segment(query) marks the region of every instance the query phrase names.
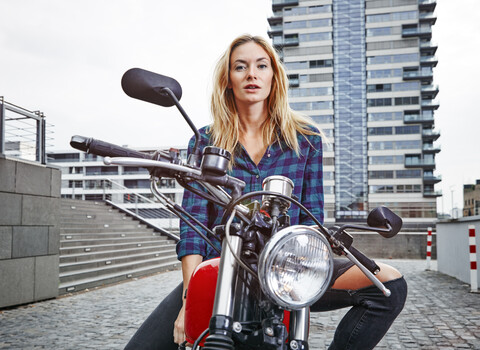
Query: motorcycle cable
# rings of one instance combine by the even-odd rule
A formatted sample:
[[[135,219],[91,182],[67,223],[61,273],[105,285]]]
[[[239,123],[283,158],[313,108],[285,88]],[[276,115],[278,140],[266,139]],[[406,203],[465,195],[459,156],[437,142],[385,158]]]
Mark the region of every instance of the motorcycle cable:
[[[196,232],[197,234],[219,254],[221,253],[220,249],[219,249],[212,243],[210,239],[201,232],[187,220],[182,216],[182,214],[188,217],[188,218],[196,223],[209,234],[215,238],[219,241],[221,241],[220,238],[215,235],[214,232],[209,229],[204,225],[197,219],[195,218],[182,207],[175,203],[167,197],[160,192],[158,188],[157,182],[153,180],[151,183],[151,188],[152,192],[156,198],[164,201],[167,208],[169,210]]]
[[[209,332],[209,328],[205,329],[195,341],[192,346],[192,350],[196,350],[198,348],[201,341]]]
[[[188,184],[185,180],[181,178],[177,178],[178,183],[185,189],[186,189],[199,196],[223,208],[227,208],[229,205],[222,202],[217,199],[210,194],[203,192],[200,190]],[[251,222],[246,216],[240,213],[239,212],[238,217],[247,224],[250,224]],[[195,181],[197,180],[192,180]]]
[[[211,240],[196,227],[190,222],[182,216],[180,212],[173,207],[169,207],[170,212],[171,211],[177,216],[192,229],[208,244],[220,255],[221,254],[221,250],[215,246]],[[207,229],[207,232],[212,234],[214,237],[218,239],[211,231]]]
[[[230,242],[230,227],[233,220],[236,214],[236,209],[233,209],[233,210],[225,226],[225,236],[227,245],[229,248],[234,258],[240,266],[248,272],[258,281],[258,277],[256,272],[243,262],[239,256],[237,255],[232,246]]]
[[[331,234],[309,210],[297,200],[288,196],[276,192],[266,191],[256,191],[241,196],[235,200],[231,201],[226,208],[221,221],[221,224],[224,224],[227,218],[230,214],[234,207],[249,198],[258,196],[263,195],[276,196],[286,200],[296,205],[310,217],[318,227],[321,232],[326,236],[329,241],[334,239]]]

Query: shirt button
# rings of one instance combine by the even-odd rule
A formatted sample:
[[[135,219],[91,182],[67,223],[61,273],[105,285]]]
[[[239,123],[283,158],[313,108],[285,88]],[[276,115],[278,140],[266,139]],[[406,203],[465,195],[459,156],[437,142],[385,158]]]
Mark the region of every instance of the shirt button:
[[[269,153],[268,152],[267,157],[270,157],[272,155]]]
[[[258,175],[256,175],[257,180],[260,176]]]

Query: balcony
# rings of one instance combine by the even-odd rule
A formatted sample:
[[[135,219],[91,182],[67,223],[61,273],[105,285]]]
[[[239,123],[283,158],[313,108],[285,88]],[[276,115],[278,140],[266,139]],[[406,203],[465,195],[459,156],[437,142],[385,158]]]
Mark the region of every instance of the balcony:
[[[428,99],[426,100],[421,100],[421,105],[423,111],[423,109],[430,110],[435,110],[439,108],[439,104],[437,101],[433,101],[433,100]]]
[[[439,89],[438,85],[434,85],[431,84],[427,85],[422,85],[421,88],[421,92],[422,98],[428,99],[434,99],[437,95],[439,91]]]
[[[279,47],[289,47],[298,46],[299,44],[299,39],[296,35],[296,37],[288,37],[284,38],[280,37],[274,37],[273,39],[273,43],[274,47],[278,48]]]
[[[402,38],[418,37],[422,38],[431,39],[432,35],[432,31],[431,27],[410,27],[402,26]]]
[[[431,198],[435,197],[439,197],[443,195],[442,193],[443,192],[439,190],[437,191],[432,191],[424,190],[423,195],[425,197]]]
[[[438,144],[437,146],[430,144],[424,144],[422,148],[424,154],[425,153],[437,153],[441,151],[441,148]]]
[[[423,159],[415,157],[407,157],[406,155],[405,160],[405,167],[408,168],[417,168],[434,169],[435,167],[435,160],[433,159]]]
[[[418,0],[419,8],[422,11],[427,11],[432,12],[435,10],[436,4],[436,0]]]
[[[435,175],[431,174],[433,175],[424,175],[423,178],[423,183],[426,184],[433,184],[441,182],[442,178],[441,175]]]
[[[273,16],[268,18],[267,20],[270,26],[275,26],[273,25],[281,24],[283,23],[283,19],[282,15],[278,15],[274,14]]]
[[[434,43],[433,42],[432,44],[430,40],[426,41],[421,41],[420,44],[420,52],[429,55],[435,55],[436,51],[437,51],[438,45]]]
[[[440,136],[440,132],[432,129],[423,129],[422,132],[422,139],[426,141],[433,141],[437,140]]]
[[[270,29],[268,32],[269,37],[272,38],[275,36],[284,34],[283,33],[283,24],[274,24],[276,25],[271,25]]]
[[[298,75],[290,75],[288,76],[289,82],[289,86],[290,88],[299,87],[299,79]]]
[[[423,123],[427,124],[431,124],[435,121],[434,120],[433,114],[423,114],[419,111],[405,111],[404,114],[404,123],[407,124],[423,124]]]
[[[431,12],[420,12],[419,17],[419,22],[422,23],[430,23],[428,24],[433,25],[436,23],[437,17]]]
[[[273,12],[281,9],[284,7],[289,6],[295,6],[299,4],[299,1],[297,0],[273,0],[272,5]]]
[[[430,55],[426,56],[421,56],[420,58],[420,62],[421,66],[427,66],[436,67],[438,63],[438,59],[433,55]]]
[[[414,70],[410,68],[404,68],[403,73],[403,80],[419,80],[423,81],[430,82],[433,80],[433,70],[430,68],[425,68]]]

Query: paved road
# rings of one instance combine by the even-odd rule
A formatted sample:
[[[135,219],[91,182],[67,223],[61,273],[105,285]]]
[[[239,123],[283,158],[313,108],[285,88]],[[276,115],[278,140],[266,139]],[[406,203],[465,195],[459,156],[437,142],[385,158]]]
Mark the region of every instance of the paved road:
[[[181,271],[172,271],[104,288],[7,310],[0,311],[0,349],[122,349],[134,332],[162,298],[181,280]],[[480,349],[480,294],[469,293],[469,286],[453,278],[434,271],[425,271],[425,261],[390,260],[389,263],[399,269],[404,273],[409,285],[409,296],[404,310],[376,349]],[[327,313],[316,314],[312,317],[311,328],[311,349],[326,349],[333,336],[336,325],[346,311],[341,310]]]

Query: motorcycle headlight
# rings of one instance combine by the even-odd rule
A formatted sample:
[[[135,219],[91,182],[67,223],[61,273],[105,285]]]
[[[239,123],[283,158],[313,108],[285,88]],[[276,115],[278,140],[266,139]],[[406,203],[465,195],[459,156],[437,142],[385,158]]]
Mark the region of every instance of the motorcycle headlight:
[[[333,268],[333,255],[328,241],[315,229],[311,227],[298,225],[285,228],[276,233],[265,246],[260,256],[258,269],[260,284],[263,291],[273,302],[287,309],[294,310],[311,305],[321,297],[329,286],[331,280]]]

